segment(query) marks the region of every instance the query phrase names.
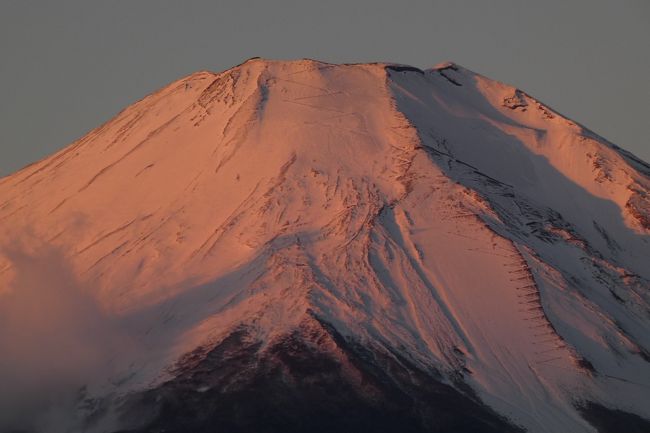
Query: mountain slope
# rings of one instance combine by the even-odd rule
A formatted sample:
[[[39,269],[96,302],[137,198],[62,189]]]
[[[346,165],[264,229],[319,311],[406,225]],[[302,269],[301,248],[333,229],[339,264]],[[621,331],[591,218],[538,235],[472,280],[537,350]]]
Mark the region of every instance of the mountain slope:
[[[200,72],[178,81],[145,98],[61,152],[0,181],[0,239],[22,242],[29,251],[43,243],[64,252],[74,275],[147,352],[88,387],[88,402],[114,401],[125,427],[148,432],[158,428],[183,429],[160,408],[198,410],[172,402],[197,400],[198,407],[233,399],[230,378],[210,376],[234,363],[239,352],[258,361],[241,363],[238,396],[289,383],[288,400],[274,417],[285,421],[267,431],[301,431],[307,421],[362,412],[368,416],[331,428],[360,429],[386,408],[414,431],[592,431],[619,412],[650,419],[650,351],[649,166],[518,90],[449,63],[427,70],[391,64],[333,65],[310,60],[279,62],[254,59],[220,74]],[[325,402],[326,411],[312,414],[307,403],[290,416],[296,401],[322,401],[324,389],[340,382],[339,396],[357,390],[359,399]],[[7,254],[0,262],[0,278],[7,293],[15,289],[15,264]],[[209,426],[232,410],[226,408],[203,421]],[[457,401],[461,411],[439,409],[445,400]],[[407,416],[404,408],[423,401],[431,402]],[[322,376],[308,370],[320,360],[324,363]],[[232,419],[231,430],[251,428]]]

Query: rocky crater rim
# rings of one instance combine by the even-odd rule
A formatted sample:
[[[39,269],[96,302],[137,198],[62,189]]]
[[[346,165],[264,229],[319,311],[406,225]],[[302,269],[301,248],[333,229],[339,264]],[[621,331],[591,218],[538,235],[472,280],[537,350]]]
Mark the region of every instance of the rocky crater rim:
[[[343,68],[348,67],[371,67],[396,71],[408,71],[422,74],[436,72],[449,69],[457,72],[470,71],[453,61],[445,61],[437,64],[430,68],[424,69],[413,65],[395,62],[380,61],[374,62],[344,62],[338,63],[328,62],[316,59],[307,58],[291,59],[274,59],[259,57],[252,57],[230,68],[220,71],[214,71],[206,69],[199,70],[187,76],[181,80],[192,78],[197,78],[206,75],[211,75],[216,76],[240,69],[254,66],[273,67],[287,67],[306,66],[334,68],[339,67]]]

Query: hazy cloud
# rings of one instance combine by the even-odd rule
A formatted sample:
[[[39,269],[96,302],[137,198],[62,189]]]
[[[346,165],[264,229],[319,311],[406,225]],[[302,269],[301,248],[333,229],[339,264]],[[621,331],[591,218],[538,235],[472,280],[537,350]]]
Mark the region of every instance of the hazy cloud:
[[[0,253],[11,262],[13,278],[0,291],[0,432],[23,430],[51,433],[79,431],[80,427],[77,406],[84,394],[84,389],[103,385],[117,370],[119,361],[125,361],[126,355],[133,347],[127,335],[120,328],[117,321],[107,314],[92,295],[92,287],[87,287],[76,278],[62,250],[32,241],[29,246],[23,241],[0,246]]]

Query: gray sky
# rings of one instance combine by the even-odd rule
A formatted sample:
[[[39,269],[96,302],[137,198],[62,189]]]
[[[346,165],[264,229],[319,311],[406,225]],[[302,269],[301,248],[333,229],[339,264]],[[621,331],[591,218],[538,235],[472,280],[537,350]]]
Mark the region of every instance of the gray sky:
[[[650,161],[650,140],[647,129],[650,118],[650,0],[443,1],[369,0],[272,1],[221,0],[209,1],[107,1],[54,1],[0,0],[0,177],[61,148],[110,118],[123,108],[170,81],[200,69],[224,70],[252,56],[285,59],[307,57],[332,62],[394,61],[424,68],[449,59],[477,72],[521,88],[562,113],[645,159]]]

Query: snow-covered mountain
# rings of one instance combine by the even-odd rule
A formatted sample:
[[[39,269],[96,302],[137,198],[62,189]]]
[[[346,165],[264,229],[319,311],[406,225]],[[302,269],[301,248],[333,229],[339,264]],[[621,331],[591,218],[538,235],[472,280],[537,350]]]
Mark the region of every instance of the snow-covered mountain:
[[[134,356],[115,354],[110,372],[88,383],[76,408],[88,417],[79,424],[89,431],[177,432],[230,431],[595,432],[648,431],[650,415],[650,166],[519,90],[448,62],[427,70],[392,64],[329,64],[311,60],[275,61],[252,59],[227,71],[194,73],[141,100],[63,150],[0,181],[0,281],[4,297],[19,289],[16,254],[6,253],[6,245],[20,244],[25,256],[46,249],[64,260],[74,278],[138,349]]]

